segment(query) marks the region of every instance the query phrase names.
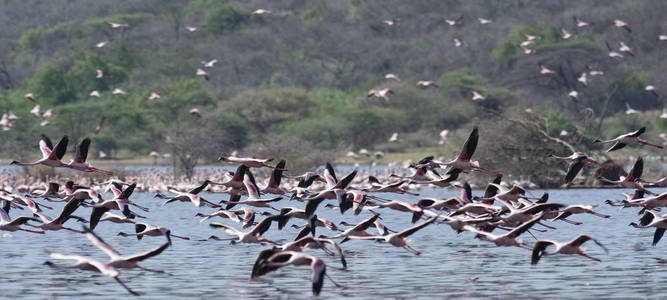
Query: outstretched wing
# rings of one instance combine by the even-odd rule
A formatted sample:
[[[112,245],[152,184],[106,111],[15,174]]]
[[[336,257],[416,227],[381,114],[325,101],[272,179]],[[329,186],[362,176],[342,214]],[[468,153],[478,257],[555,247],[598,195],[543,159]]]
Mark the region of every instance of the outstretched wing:
[[[59,160],[61,160],[64,156],[66,152],[69,139],[67,135],[65,135],[58,143],[55,147],[54,151],[51,153],[50,158],[54,159],[55,157]]]
[[[478,132],[478,127],[474,126],[473,130],[468,138],[464,144],[460,155],[459,156],[460,159],[465,160],[470,160],[476,149],[478,142],[479,135]]]
[[[415,232],[432,223],[436,220],[436,217],[431,217],[433,218],[430,218],[424,222],[411,227],[407,229],[400,232],[399,235],[403,237],[405,237],[409,236]]]
[[[39,144],[40,150],[42,152],[43,158],[46,158],[50,156],[53,149],[53,145],[51,141],[46,135],[42,134],[41,137]]]
[[[209,184],[209,180],[205,180],[203,184],[196,188],[191,190],[189,193],[195,195],[199,193],[204,189],[205,189],[208,184]]]
[[[335,188],[341,189],[345,189],[351,182],[357,174],[357,172],[359,171],[355,170],[354,171],[347,175],[341,180],[336,183],[334,187]]]
[[[607,150],[607,152],[609,152],[621,149],[625,147],[627,145],[625,144],[620,142],[616,142],[612,147]]]
[[[638,137],[645,132],[646,128],[647,127],[642,127],[636,131],[633,132],[629,134],[630,136],[634,137]]]
[[[577,175],[581,170],[585,164],[585,162],[581,161],[577,162],[570,163],[567,173],[565,177],[565,183],[570,183]]]
[[[121,255],[116,251],[108,244],[101,239],[103,238],[101,238],[91,230],[88,227],[84,226],[84,231],[86,231],[86,236],[92,243],[103,251],[112,259],[119,258]]]
[[[89,138],[86,138],[80,142],[76,147],[75,152],[75,161],[82,163],[86,161],[88,153],[88,150],[91,142]]]
[[[531,260],[531,264],[537,264],[540,259],[545,251],[546,248],[551,245],[554,245],[554,243],[550,241],[542,240],[540,240],[535,243],[533,247]]]
[[[632,168],[628,173],[628,178],[633,181],[638,179],[642,176],[643,170],[643,158],[639,157],[635,163]]]
[[[324,178],[327,184],[327,187],[330,188],[335,187],[338,181],[333,167],[330,163],[326,163],[326,168],[324,172]]]
[[[126,188],[121,194],[119,198],[122,199],[127,199],[131,196],[133,192],[136,187],[137,183],[136,182]]]

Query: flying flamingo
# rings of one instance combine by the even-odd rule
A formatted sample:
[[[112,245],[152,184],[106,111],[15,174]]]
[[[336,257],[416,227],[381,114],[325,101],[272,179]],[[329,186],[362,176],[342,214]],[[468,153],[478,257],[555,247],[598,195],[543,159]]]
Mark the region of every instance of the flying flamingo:
[[[277,248],[273,248],[263,250],[258,257],[253,268],[251,279],[254,279],[282,267],[290,265],[299,266],[307,265],[311,267],[312,292],[316,296],[320,294],[323,284],[325,275],[328,278],[338,287],[341,287],[331,279],[326,273],[327,266],[325,264],[322,260],[314,256],[302,252],[288,251],[281,251]]]
[[[15,165],[26,166],[43,165],[53,167],[66,167],[67,165],[60,161],[67,150],[67,146],[69,139],[67,135],[63,136],[63,137],[56,145],[55,150],[49,138],[43,135],[39,143],[39,146],[42,153],[42,159],[31,163],[26,163],[17,161],[13,161],[9,164]]]
[[[599,138],[594,140],[593,143],[614,143],[614,145],[606,151],[609,152],[614,151],[625,147],[626,145],[635,144],[641,144],[650,146],[661,149],[665,148],[661,145],[657,145],[653,144],[639,138],[646,130],[646,127],[641,127],[639,130],[621,135],[613,139],[607,140],[600,140]]]
[[[158,255],[171,245],[170,231],[166,231],[165,235],[167,239],[166,243],[154,249],[134,255],[128,256],[123,256],[115,250],[107,243],[102,240],[99,236],[86,227],[84,225],[84,231],[86,231],[86,236],[92,243],[103,251],[110,257],[110,261],[106,264],[114,268],[125,268],[127,269],[136,268],[147,271],[158,273],[165,273],[161,270],[155,270],[143,267],[138,264],[140,262],[151,257]]]
[[[653,240],[652,245],[655,246],[660,240],[664,234],[664,233],[667,228],[667,215],[659,216],[653,212],[648,210],[644,212],[644,214],[640,220],[640,224],[638,225],[635,223],[630,223],[630,226],[633,226],[637,228],[646,228],[655,227],[656,229]]]
[[[36,231],[22,228],[21,225],[25,224],[29,221],[40,221],[32,217],[22,216],[14,219],[10,219],[8,213],[11,206],[11,202],[3,200],[4,202],[2,209],[0,209],[0,230],[13,232],[19,230],[33,233],[44,234],[44,231]]]
[[[588,255],[584,253],[584,249],[580,247],[584,243],[591,240],[608,252],[606,248],[600,243],[598,241],[587,235],[580,235],[570,241],[564,243],[548,240],[539,240],[533,245],[532,253],[531,264],[536,265],[541,258],[541,257],[546,255],[565,254],[577,254],[596,261],[601,261],[600,259]],[[555,251],[550,253],[546,253],[546,248],[552,245],[556,247]]]
[[[58,267],[71,268],[89,271],[94,271],[113,278],[130,293],[136,296],[140,295],[128,287],[118,278],[119,272],[114,268],[109,265],[88,257],[77,255],[69,255],[57,253],[51,253],[50,257],[54,259],[65,260],[77,260],[73,265],[65,266],[57,266],[48,260],[45,264],[52,267]]]
[[[212,222],[208,225],[215,228],[221,227],[226,229],[225,232],[230,235],[235,237],[227,239],[222,239],[212,236],[211,239],[220,240],[231,240],[231,244],[240,243],[258,243],[263,244],[266,242],[273,244],[279,244],[265,238],[262,236],[270,227],[273,221],[277,220],[278,215],[272,215],[268,216],[258,223],[251,231],[247,232],[243,232],[238,230],[232,226],[222,223]]]
[[[109,176],[112,175],[112,172],[106,170],[98,169],[89,165],[86,161],[91,140],[88,138],[84,138],[76,147],[75,152],[75,156],[66,167],[72,169],[85,172],[94,172]]]
[[[406,238],[421,229],[434,222],[437,218],[433,217],[419,224],[415,225],[400,232],[385,235],[375,236],[349,236],[350,239],[369,239],[386,242],[396,247],[400,247],[405,249],[410,252],[416,255],[420,255],[422,253],[409,246],[409,242]]]
[[[591,163],[600,166],[599,162],[590,158],[581,152],[574,152],[573,154],[567,157],[562,157],[551,154],[550,153],[549,157],[559,159],[571,161],[570,165],[568,166],[568,170],[565,177],[565,183],[570,183],[574,179],[584,166],[587,163]]]

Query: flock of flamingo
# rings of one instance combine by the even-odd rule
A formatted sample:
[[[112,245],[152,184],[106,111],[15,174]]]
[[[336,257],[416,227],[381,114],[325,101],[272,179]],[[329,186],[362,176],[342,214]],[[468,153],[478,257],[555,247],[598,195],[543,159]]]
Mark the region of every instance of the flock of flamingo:
[[[474,127],[459,155],[450,161],[438,161],[432,155],[412,164],[397,174],[367,174],[354,170],[340,178],[328,162],[322,172],[309,172],[296,176],[287,174],[287,164],[283,159],[274,165],[273,160],[222,155],[219,159],[222,163],[238,166],[234,172],[200,174],[196,186],[186,182],[169,182],[159,175],[152,174],[139,178],[114,179],[112,172],[93,167],[86,161],[91,140],[86,137],[76,145],[73,159],[68,163],[62,162],[70,139],[65,135],[55,146],[45,134],[38,143],[43,158],[33,162],[14,161],[10,164],[27,167],[40,165],[55,168],[64,168],[109,177],[105,182],[74,182],[63,177],[47,183],[14,181],[0,186],[0,231],[24,231],[28,234],[44,234],[49,231],[67,230],[77,235],[84,235],[110,258],[107,262],[80,255],[49,253],[52,260],[71,260],[74,264],[63,264],[46,261],[46,265],[56,268],[70,268],[101,273],[112,278],[131,294],[139,295],[119,278],[121,268],[163,273],[140,265],[142,261],[159,255],[172,245],[172,238],[190,240],[187,236],[176,235],[179,229],[152,224],[140,214],[149,210],[131,199],[135,190],[154,193],[156,198],[164,200],[163,206],[186,202],[198,207],[218,209],[213,212],[200,212],[196,216],[214,228],[222,228],[228,237],[209,236],[208,240],[225,240],[231,243],[254,243],[271,246],[259,251],[253,266],[248,266],[249,278],[255,279],[286,266],[310,266],[313,295],[319,295],[326,279],[339,286],[327,273],[327,269],[347,270],[344,242],[374,241],[400,248],[419,256],[420,252],[412,246],[407,238],[428,226],[448,226],[454,231],[503,247],[520,247],[530,251],[530,264],[537,264],[544,257],[562,254],[575,255],[596,261],[601,259],[586,254],[581,245],[591,240],[604,249],[603,243],[586,234],[580,234],[567,241],[538,240],[531,245],[518,238],[523,234],[557,229],[545,221],[580,225],[574,214],[590,214],[603,218],[611,217],[596,212],[591,205],[565,205],[550,201],[547,193],[539,198],[527,197],[525,188],[502,181],[502,174],[484,168],[472,158],[478,145],[479,129]],[[638,158],[631,170],[618,180],[599,178],[604,182],[635,190],[633,194],[624,193],[626,200],[608,201],[608,205],[640,208],[641,219],[631,225],[638,228],[655,228],[653,246],[658,243],[667,228],[667,215],[657,215],[661,207],[667,207],[667,192],[657,195],[643,186],[643,158]],[[123,256],[94,232],[95,228],[109,222],[135,227],[133,233],[119,232],[119,236],[133,236],[140,242],[143,237],[164,237],[166,242],[158,247],[135,255]],[[594,140],[600,143],[614,143],[607,151],[613,151],[632,145],[663,148],[639,138],[647,129],[642,128],[609,140]],[[583,153],[577,151],[569,156],[551,156],[571,162],[563,182],[570,183],[588,163],[605,167]],[[421,186],[461,189],[461,196],[446,199],[420,198],[416,190]],[[470,184],[458,180],[461,173],[474,173],[491,178],[482,195],[474,195]],[[383,210],[395,210],[405,214],[405,228],[395,232],[381,223]],[[283,230],[291,221],[302,222],[301,231],[290,241],[270,240],[270,229]],[[340,210],[341,220],[319,219],[317,212],[326,208]],[[326,256],[336,256],[341,266],[329,266],[310,249],[320,249]],[[368,96],[388,100],[393,91],[387,88],[369,91]],[[11,112],[2,116],[1,126],[7,131],[18,117]],[[347,214],[369,216],[359,224],[350,224],[341,219]],[[37,104],[31,112],[46,125],[53,112],[41,113]],[[271,168],[270,176],[257,180],[251,169]],[[526,36],[528,40],[521,45],[527,55],[533,52],[528,47],[537,37]],[[412,201],[390,200],[392,194],[409,195]],[[615,20],[615,26],[631,31],[626,22]],[[435,81],[418,81],[420,87],[436,86]],[[630,48],[621,42],[620,52],[632,55]],[[109,23],[113,29],[124,29],[129,24]],[[195,75],[208,78],[209,72],[198,68]],[[484,100],[485,96],[473,90],[473,100]],[[218,60],[202,61],[205,68],[211,68]],[[90,218],[83,218],[73,213],[88,210]],[[547,75],[554,71],[540,65],[540,73]],[[57,210],[51,203],[63,203],[60,213],[50,213]],[[384,21],[387,26],[395,26],[399,19]],[[256,10],[253,15],[272,14],[267,10]],[[572,35],[562,28],[562,39],[568,39]],[[653,183],[659,186],[667,186],[666,178]],[[446,20],[451,27],[459,24],[461,20]],[[610,48],[609,57],[623,57]],[[297,206],[282,206],[286,201],[296,201]],[[71,228],[72,220],[81,223],[81,228]],[[203,198],[229,195],[218,201]],[[103,70],[97,70],[96,79],[105,77]],[[386,74],[387,79],[400,80],[395,74]],[[152,93],[149,100],[160,99],[160,94]],[[577,19],[577,27],[587,26],[586,22]],[[479,18],[480,24],[485,25],[493,21]],[[584,72],[578,81],[585,85],[586,77]],[[125,94],[124,90],[116,89],[112,94]],[[463,42],[456,39],[456,47],[464,46]],[[99,91],[92,91],[90,96],[99,97]],[[200,110],[193,108],[190,113],[198,115]],[[35,95],[27,93],[26,98],[34,100]],[[199,29],[185,26],[190,33]],[[109,42],[100,42],[96,47],[103,47]],[[576,98],[578,94],[573,90],[569,95]],[[267,183],[260,187],[258,181]]]
[[[139,262],[158,255],[171,246],[173,237],[189,240],[187,236],[176,235],[169,228],[149,223],[137,212],[150,210],[131,200],[134,189],[155,193],[155,198],[164,199],[163,206],[178,202],[191,203],[197,207],[217,208],[213,213],[197,213],[201,224],[210,220],[209,227],[222,228],[229,237],[210,236],[207,240],[225,240],[231,243],[255,243],[273,245],[258,252],[254,266],[248,268],[251,280],[288,265],[311,267],[312,294],[320,294],[326,277],[339,286],[327,273],[327,267],[340,270],[348,269],[342,244],[352,240],[370,240],[402,248],[416,256],[421,253],[410,245],[408,238],[426,226],[447,226],[459,233],[471,232],[472,236],[500,247],[520,247],[531,251],[531,263],[536,264],[545,256],[564,254],[578,255],[596,261],[601,260],[585,253],[581,245],[590,240],[606,250],[601,242],[586,234],[581,234],[568,241],[537,240],[532,246],[519,239],[522,234],[557,229],[544,221],[558,221],[578,225],[583,223],[571,219],[577,214],[590,214],[604,218],[611,216],[597,213],[591,205],[565,205],[549,201],[548,193],[539,198],[527,197],[525,189],[518,185],[502,182],[502,174],[484,168],[472,158],[478,145],[479,129],[474,127],[458,156],[450,161],[439,161],[430,156],[408,166],[402,173],[362,175],[356,169],[339,178],[329,162],[322,172],[309,172],[296,176],[288,176],[284,159],[273,165],[271,160],[222,155],[219,160],[227,164],[238,165],[235,172],[208,173],[196,187],[186,183],[174,188],[154,177],[123,181],[111,177],[111,172],[93,167],[86,161],[90,140],[86,138],[76,145],[74,158],[68,165],[62,162],[69,140],[66,135],[54,146],[48,137],[43,135],[39,143],[42,159],[29,163],[14,161],[14,165],[27,166],[41,165],[56,168],[67,168],[82,172],[97,173],[110,179],[104,182],[80,185],[68,180],[60,190],[61,182],[52,181],[45,187],[38,183],[13,187],[7,184],[0,191],[0,230],[43,234],[49,231],[65,230],[84,235],[96,246],[109,256],[109,261],[105,262],[81,255],[50,253],[50,258],[57,260],[73,260],[73,264],[65,265],[47,261],[46,265],[56,268],[72,268],[97,272],[113,278],[131,294],[139,295],[119,278],[119,269],[137,269],[161,273],[165,271],[143,268]],[[624,194],[627,199],[617,202],[607,200],[608,205],[640,208],[641,220],[629,224],[638,228],[655,228],[653,246],[658,243],[667,228],[667,215],[661,216],[655,213],[667,205],[667,193],[656,195],[642,185],[643,159],[639,158],[629,172],[618,180],[600,179],[609,183],[636,190],[634,194]],[[93,231],[105,221],[134,226],[134,233],[119,232],[118,236],[133,236],[140,240],[144,237],[165,237],[165,243],[155,249],[129,256],[122,256]],[[380,222],[384,208],[403,212],[413,225],[394,232]],[[612,139],[595,141],[614,144],[608,152],[633,144],[663,148],[639,139],[645,128]],[[571,161],[564,182],[572,182],[586,163],[599,164],[579,151],[567,157],[551,157]],[[446,199],[420,198],[416,191],[419,186],[462,189],[461,196]],[[355,215],[366,214],[368,219],[356,224],[319,218],[316,211],[326,208],[339,209],[341,218],[349,211]],[[292,220],[301,220],[304,225],[291,225],[301,229],[293,241],[273,241],[266,236],[272,226],[281,231]],[[474,196],[470,184],[456,180],[461,173],[475,173],[493,178],[480,196]],[[340,257],[340,267],[330,266],[307,249],[320,249],[327,255]],[[269,168],[271,173],[263,187],[259,186],[252,169]],[[65,203],[58,215],[46,212],[55,209],[43,201]],[[388,194],[410,195],[415,201],[390,200]],[[226,194],[230,196],[217,202],[204,198],[203,191],[209,194],[205,197]],[[66,226],[71,219],[82,223],[81,230]],[[91,211],[88,219],[73,214],[87,208]],[[286,200],[298,201],[298,206],[278,206]],[[11,219],[11,209],[28,212]],[[327,234],[318,233],[318,226],[327,229]],[[666,187],[665,179],[656,184]],[[105,201],[105,192],[113,195]]]

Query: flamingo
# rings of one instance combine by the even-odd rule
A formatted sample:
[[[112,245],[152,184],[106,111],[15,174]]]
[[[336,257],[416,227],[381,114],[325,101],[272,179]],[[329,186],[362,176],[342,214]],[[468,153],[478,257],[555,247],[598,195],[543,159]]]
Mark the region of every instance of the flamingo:
[[[552,70],[543,65],[540,65],[540,74],[545,75],[549,74],[553,74],[556,73]]]
[[[648,210],[644,212],[644,214],[640,220],[640,224],[638,226],[635,222],[629,224],[632,226],[638,228],[646,228],[655,227],[656,229],[653,240],[652,245],[655,246],[660,240],[664,234],[664,233],[667,228],[667,215],[659,216],[653,212]]]
[[[550,153],[549,157],[559,159],[571,161],[570,165],[568,166],[568,170],[565,177],[565,183],[570,183],[574,179],[584,166],[587,163],[591,163],[599,166],[600,164],[595,160],[590,158],[581,152],[574,152],[573,154],[567,157],[562,157],[551,154]]]
[[[242,243],[258,243],[263,244],[266,242],[277,245],[278,243],[271,241],[267,239],[262,236],[270,227],[272,222],[276,220],[280,216],[276,215],[268,216],[258,223],[251,231],[247,232],[243,232],[238,230],[232,226],[222,223],[212,222],[208,225],[214,228],[218,228],[221,227],[226,229],[225,232],[230,235],[232,235],[235,237],[228,239],[221,239],[213,236],[209,239],[222,240],[231,240],[231,244]]]
[[[536,265],[541,258],[541,257],[546,255],[565,254],[577,254],[596,261],[602,261],[599,259],[585,254],[584,249],[580,247],[584,243],[591,240],[607,252],[609,251],[600,243],[598,241],[587,235],[580,235],[570,241],[564,243],[548,240],[539,240],[533,245],[532,253],[531,264]],[[546,248],[552,245],[556,247],[555,251],[547,254]]]
[[[626,176],[620,176],[618,180],[610,180],[601,176],[598,180],[605,182],[617,185],[621,187],[637,189],[649,194],[655,195],[656,194],[645,189],[642,184],[640,178],[643,172],[643,158],[639,157],[631,169]]]
[[[101,97],[101,95],[99,91],[95,90],[93,90],[89,95],[89,96],[94,97],[99,97],[97,98]]]
[[[399,79],[398,75],[391,73],[389,73],[385,75],[385,79],[391,79],[396,81],[400,81],[400,77]]]
[[[421,80],[417,82],[416,86],[419,87],[425,88],[430,87],[438,87],[437,83],[435,81],[429,80]]]
[[[96,246],[109,256],[110,260],[106,265],[119,269],[123,268],[127,269],[136,268],[146,271],[158,273],[165,273],[161,270],[155,270],[143,267],[139,265],[139,262],[152,257],[158,255],[171,245],[170,231],[166,231],[165,235],[167,239],[166,243],[154,249],[141,253],[129,256],[123,256],[115,250],[107,243],[103,241],[100,237],[88,228],[84,226],[84,230],[86,233],[86,237]]]
[[[389,101],[389,99],[388,95],[394,94],[394,93],[391,89],[387,88],[385,88],[380,90],[372,89],[368,92],[367,97],[375,97],[384,99],[385,101]]]
[[[133,219],[136,217],[143,217],[129,210],[129,205],[131,204],[145,211],[148,211],[148,209],[133,203],[129,199],[129,198],[136,188],[136,183],[134,183],[121,192],[120,189],[114,186],[112,190],[116,196],[112,199],[93,205],[93,208],[89,222],[91,230],[95,228],[102,216],[102,215],[112,209],[120,210],[127,218]]]
[[[54,219],[52,219],[40,211],[39,207],[31,207],[31,209],[35,215],[37,215],[41,219],[43,223],[35,226],[44,230],[57,231],[63,229],[79,233],[83,233],[85,232],[66,227],[63,224],[71,218],[75,218],[81,220],[81,218],[71,215],[81,204],[84,200],[83,199],[71,198],[66,204],[61,211],[59,216]]]
[[[60,161],[64,155],[66,151],[69,140],[67,135],[63,136],[59,142],[57,143],[54,149],[50,140],[47,136],[43,135],[39,143],[39,147],[42,153],[42,159],[36,161],[31,163],[26,163],[18,161],[13,161],[9,164],[13,165],[26,166],[43,165],[53,167],[66,167],[67,165]]]
[[[176,201],[189,202],[193,203],[196,207],[200,207],[206,205],[210,207],[220,207],[220,205],[214,204],[200,196],[197,195],[204,190],[208,186],[210,182],[209,180],[205,180],[201,185],[193,189],[188,192],[181,192],[172,188],[168,189],[169,192],[176,194],[176,196],[170,197],[165,196],[159,193],[154,196],[163,199],[168,199],[161,205],[165,205],[172,202]]]
[[[482,25],[484,25],[492,23],[493,21],[489,19],[479,18],[478,19],[479,23]]]
[[[600,140],[599,138],[594,140],[593,143],[614,143],[614,145],[606,151],[609,152],[624,148],[626,145],[637,144],[641,144],[650,146],[661,149],[665,148],[661,145],[652,144],[646,141],[639,138],[646,130],[646,127],[642,127],[635,131],[621,135],[613,139],[607,140]]]
[[[517,239],[521,234],[527,231],[536,223],[542,218],[543,214],[539,214],[530,220],[526,222],[506,233],[502,235],[495,235],[485,231],[479,230],[471,226],[467,225],[463,226],[462,230],[471,232],[476,233],[479,238],[493,243],[497,246],[503,247],[514,246],[525,248],[525,247],[520,239]]]
[[[170,230],[162,226],[156,226],[148,223],[137,222],[135,225],[135,234],[129,233],[120,232],[116,235],[123,236],[136,236],[138,240],[142,239],[144,235],[147,236],[165,236],[168,234],[172,237],[174,237],[185,240],[190,240],[189,237],[174,235]]]
[[[332,256],[336,255],[326,248],[326,245],[329,244],[335,248],[338,255],[341,259],[341,263],[343,267],[343,270],[347,268],[347,263],[344,255],[341,248],[336,242],[331,239],[321,238],[317,238],[309,236],[304,236],[299,238],[292,242],[286,243],[278,247],[283,251],[292,251],[303,252],[304,248],[321,249],[326,253]]]
[[[577,27],[579,28],[589,26],[590,24],[591,23],[582,20],[575,16],[572,18],[574,18],[576,26]]]
[[[594,207],[590,205],[585,205],[582,204],[578,205],[570,205],[563,209],[552,221],[559,220],[567,221],[567,217],[573,214],[577,214],[586,213],[594,215],[599,217],[606,218],[610,218],[611,216],[598,213],[592,210]],[[580,225],[581,223],[575,221],[575,225]]]
[[[464,16],[462,15],[455,19],[445,19],[445,21],[449,26],[453,26],[460,25],[462,24],[461,20],[462,20]]]
[[[130,26],[127,24],[111,22],[107,22],[111,27],[113,29],[120,29],[125,28]]]
[[[158,93],[154,92],[152,92],[148,98],[148,100],[153,100],[160,99],[161,97]]]
[[[77,255],[71,255],[56,253],[51,253],[50,257],[54,259],[65,260],[77,260],[73,265],[65,266],[57,266],[49,261],[45,262],[46,265],[53,267],[58,267],[71,268],[89,271],[94,271],[113,278],[124,288],[133,295],[138,296],[139,294],[131,289],[125,285],[125,283],[118,278],[119,272],[114,268],[109,265],[88,257]]]
[[[323,284],[325,275],[327,277],[338,287],[340,286],[331,279],[326,273],[326,264],[320,259],[314,256],[302,252],[290,251],[281,251],[277,248],[272,248],[263,250],[258,257],[253,268],[251,279],[254,279],[282,267],[290,265],[299,266],[307,265],[311,267],[312,292],[316,296],[320,294]]]
[[[188,25],[184,26],[185,27],[187,31],[192,32],[194,32],[198,30],[198,27],[190,26],[186,26]]]
[[[44,234],[44,231],[37,231],[27,229],[20,227],[30,221],[40,221],[31,217],[23,216],[12,219],[11,220],[8,214],[11,206],[11,202],[2,199],[3,206],[0,210],[0,230],[13,232],[19,230],[33,233]]]
[[[84,138],[81,142],[77,144],[75,151],[75,155],[74,159],[69,162],[66,167],[72,169],[85,172],[94,172],[109,176],[113,174],[111,171],[104,170],[93,167],[89,165],[86,161],[91,140],[88,138]]]
[[[419,224],[415,225],[400,232],[385,235],[375,236],[349,236],[350,239],[357,239],[383,241],[388,243],[396,247],[401,247],[414,254],[415,255],[419,255],[422,253],[409,246],[409,242],[406,238],[421,229],[434,222],[437,218],[433,217]]]
[[[619,42],[619,51],[625,53],[626,53],[631,56],[634,56],[632,49],[623,42]]]
[[[119,88],[115,88],[112,92],[113,95],[126,95],[126,92],[123,90]]]
[[[40,106],[41,105],[37,104],[30,110],[30,113],[34,115],[38,118],[41,118],[40,110]]]
[[[561,28],[561,32],[560,37],[564,40],[566,40],[572,37],[572,34],[565,29]]]
[[[283,189],[279,187],[283,176],[282,174],[285,169],[285,164],[286,164],[285,160],[281,160],[274,168],[274,169],[265,188],[261,190],[261,193],[268,194],[276,194],[283,195],[287,192]]]
[[[484,96],[476,91],[472,91],[473,97],[472,95],[472,99],[473,101],[480,100],[485,100],[486,98],[486,96]]]
[[[269,10],[265,9],[258,9],[254,11],[250,14],[253,15],[261,15],[269,14],[273,13]]]
[[[615,19],[613,22],[616,27],[622,28],[631,33],[632,31],[627,22],[623,21],[619,19]]]
[[[209,61],[201,61],[201,62],[205,68],[212,68],[218,61],[217,59],[213,59]]]
[[[258,168],[265,167],[274,169],[276,168],[266,163],[273,161],[273,158],[265,159],[249,158],[245,158],[237,157],[233,155],[227,156],[223,153],[218,159],[219,161],[236,164],[242,164],[250,168]],[[288,171],[288,170],[282,167],[282,171]]]
[[[644,91],[652,93],[655,97],[659,97],[659,96],[656,90],[655,86],[651,85],[647,85],[644,89]],[[662,115],[661,116],[662,118]]]
[[[208,81],[210,79],[209,77],[209,73],[204,70],[200,68],[199,67],[196,71],[195,77],[196,76],[200,76],[204,78],[204,79]]]

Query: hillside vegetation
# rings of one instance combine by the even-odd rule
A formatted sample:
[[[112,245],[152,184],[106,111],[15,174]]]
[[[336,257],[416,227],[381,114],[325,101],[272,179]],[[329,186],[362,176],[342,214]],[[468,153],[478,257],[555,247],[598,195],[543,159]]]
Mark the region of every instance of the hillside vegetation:
[[[145,156],[150,152],[171,153],[176,164],[186,168],[237,150],[243,155],[289,156],[299,165],[316,164],[363,148],[391,153],[437,149],[433,154],[449,156],[456,153],[473,124],[481,127],[479,160],[486,166],[512,170],[514,176],[532,176],[530,166],[507,168],[508,163],[532,160],[537,164],[560,165],[543,159],[549,153],[569,154],[567,144],[585,152],[602,149],[590,143],[595,136],[612,137],[647,125],[647,139],[659,142],[658,134],[667,129],[667,120],[660,117],[667,78],[661,75],[666,68],[667,41],[658,40],[658,35],[667,34],[667,2],[657,0],[641,1],[460,1],[298,0],[288,1],[146,0],[142,1],[24,0],[2,0],[0,10],[0,113],[12,112],[19,117],[8,130],[0,131],[0,154],[4,157],[26,157],[33,151],[42,132],[56,139],[67,133],[73,141],[90,136],[95,158],[101,150],[110,158]],[[29,113],[38,103],[41,115],[50,108],[54,110],[45,127],[40,125],[44,119]],[[610,57],[608,46],[617,52],[621,41],[633,50],[619,58]],[[367,96],[369,89],[392,89],[388,99]],[[419,80],[435,80],[437,87],[417,87]],[[630,30],[614,26],[614,18],[628,22]],[[450,130],[447,141],[439,145],[441,130]],[[555,172],[539,180],[547,182],[561,176]],[[540,65],[551,69],[553,74],[540,75]],[[591,24],[577,28],[575,17]],[[199,68],[209,73],[207,77],[195,75]],[[655,85],[657,93],[644,90],[647,85]],[[627,105],[640,112],[626,115]],[[474,91],[486,99],[472,101]],[[271,11],[267,14],[252,13],[259,8]],[[397,141],[388,142],[393,133],[398,133]],[[398,79],[386,79],[385,74],[395,74]],[[211,68],[202,64],[217,59]],[[564,40],[563,29],[573,35]],[[619,152],[631,156],[633,148]],[[586,73],[586,86],[579,80]],[[32,92],[34,101],[23,97]],[[567,95],[577,90],[577,99]],[[126,25],[113,29],[111,23]],[[153,92],[161,98],[148,99]],[[483,25],[478,18],[492,21]],[[112,92],[120,88],[125,94]],[[199,114],[189,112],[197,107]]]

